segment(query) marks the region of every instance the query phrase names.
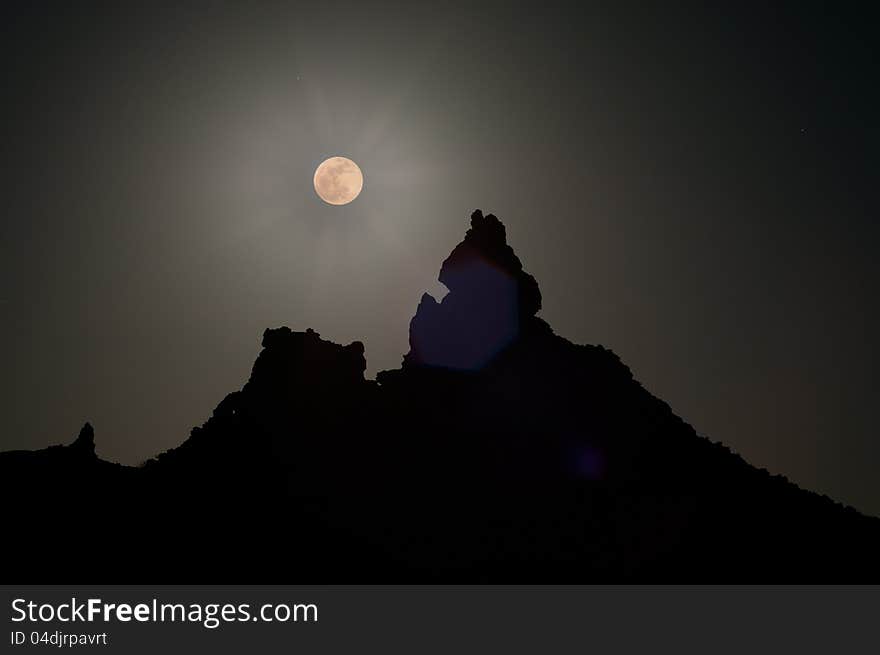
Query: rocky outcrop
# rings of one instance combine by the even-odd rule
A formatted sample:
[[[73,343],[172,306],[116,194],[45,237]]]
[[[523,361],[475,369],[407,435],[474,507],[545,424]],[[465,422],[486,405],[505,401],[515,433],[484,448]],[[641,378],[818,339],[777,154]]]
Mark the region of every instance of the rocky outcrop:
[[[463,370],[478,370],[515,341],[541,306],[541,294],[536,280],[524,270],[520,261],[507,242],[505,226],[492,214],[485,216],[478,210],[471,215],[471,226],[464,239],[442,264],[438,280],[450,290],[440,303],[428,294],[424,294],[410,326],[410,352],[404,358],[404,367],[421,365]]]
[[[69,446],[75,451],[85,456],[96,457],[95,451],[94,430],[90,423],[86,422],[82,428],[76,440]]]

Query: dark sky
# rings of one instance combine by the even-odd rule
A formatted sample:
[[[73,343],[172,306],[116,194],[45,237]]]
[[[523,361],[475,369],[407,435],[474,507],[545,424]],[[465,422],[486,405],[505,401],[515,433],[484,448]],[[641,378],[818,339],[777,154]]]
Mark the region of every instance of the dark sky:
[[[701,432],[730,445],[751,462],[873,514],[880,514],[878,345],[880,280],[878,209],[880,126],[876,17],[833,3],[714,7],[668,3],[653,11],[641,3],[514,4],[361,3],[215,3],[168,10],[74,3],[33,3],[3,16],[3,136],[2,309],[2,448],[35,448],[72,439],[85,419],[94,422],[99,455],[131,464],[177,444],[248,376],[266,326],[312,327],[334,341],[364,340],[370,373],[397,366],[407,347],[407,326],[423,291],[436,291],[440,263],[463,235],[473,208],[495,213],[506,223],[510,242],[544,291],[543,316],[563,337],[613,348],[644,384]],[[365,172],[365,190],[351,206],[331,207],[318,200],[310,184],[317,163],[336,153],[353,158]]]

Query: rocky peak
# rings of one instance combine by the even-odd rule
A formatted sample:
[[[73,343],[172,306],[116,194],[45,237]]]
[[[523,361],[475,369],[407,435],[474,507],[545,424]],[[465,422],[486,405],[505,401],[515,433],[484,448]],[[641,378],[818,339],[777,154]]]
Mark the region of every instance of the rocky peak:
[[[78,436],[75,441],[71,444],[70,448],[77,452],[94,457],[96,458],[94,436],[94,430],[92,426],[89,422],[86,422],[81,429]]]
[[[471,294],[479,290],[480,282],[492,282],[492,276],[481,275],[483,267],[487,266],[506,278],[517,290],[517,313],[523,317],[535,315],[541,308],[541,295],[538,284],[534,277],[523,270],[523,266],[511,246],[507,244],[505,225],[493,214],[484,215],[478,208],[471,214],[471,228],[466,232],[464,240],[456,246],[447,259],[443,262],[438,279],[453,293],[464,295]]]
[[[273,393],[295,388],[312,389],[359,384],[363,383],[366,366],[364,343],[357,341],[345,346],[321,339],[319,334],[310,328],[303,332],[293,331],[286,327],[267,329],[264,333],[262,342],[263,348],[254,365],[251,377],[245,389],[249,392],[262,391]]]
[[[463,370],[476,370],[481,368],[519,337],[524,322],[531,320],[541,307],[541,295],[536,278],[523,270],[521,262],[507,242],[505,227],[494,215],[475,210],[471,217],[471,226],[462,240],[442,264],[438,280],[450,290],[439,304],[430,294],[425,294],[410,325],[410,352],[404,359],[404,367],[427,366]]]

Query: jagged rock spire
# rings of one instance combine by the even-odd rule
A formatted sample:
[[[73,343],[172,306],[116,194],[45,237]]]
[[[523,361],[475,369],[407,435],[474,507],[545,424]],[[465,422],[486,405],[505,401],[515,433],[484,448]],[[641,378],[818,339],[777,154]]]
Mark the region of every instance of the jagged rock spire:
[[[403,367],[425,366],[464,370],[479,370],[520,336],[524,323],[532,320],[541,307],[541,294],[536,279],[523,270],[521,262],[507,242],[505,227],[493,214],[484,215],[479,209],[471,214],[471,226],[462,240],[442,264],[438,280],[450,290],[439,304],[432,296],[425,294],[410,325],[410,352],[404,358]]]
[[[479,284],[480,280],[473,278],[480,272],[475,263],[487,264],[504,275],[516,286],[517,296],[517,312],[521,317],[534,316],[541,308],[541,293],[537,282],[533,276],[524,271],[520,260],[506,240],[506,229],[502,222],[493,214],[484,215],[478,208],[471,214],[471,227],[466,233],[464,240],[459,243],[442,265],[438,279],[453,293],[467,294],[473,293],[475,281]]]
[[[77,439],[69,446],[79,452],[90,455],[95,456],[94,430],[92,426],[89,422],[86,422],[81,429],[77,438]]]

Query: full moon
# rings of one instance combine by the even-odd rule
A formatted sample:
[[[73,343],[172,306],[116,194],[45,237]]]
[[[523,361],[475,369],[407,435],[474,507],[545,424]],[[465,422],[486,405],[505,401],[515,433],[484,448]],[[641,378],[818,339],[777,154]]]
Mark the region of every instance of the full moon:
[[[344,205],[353,201],[361,192],[363,185],[363,175],[356,163],[346,157],[334,156],[323,161],[316,170],[314,176],[314,188],[319,197],[327,203],[333,205]]]

